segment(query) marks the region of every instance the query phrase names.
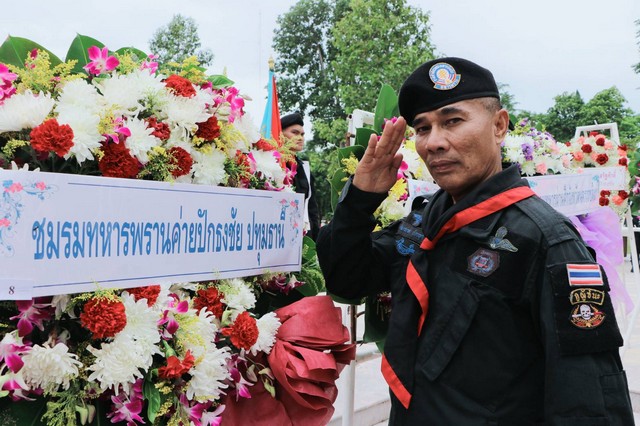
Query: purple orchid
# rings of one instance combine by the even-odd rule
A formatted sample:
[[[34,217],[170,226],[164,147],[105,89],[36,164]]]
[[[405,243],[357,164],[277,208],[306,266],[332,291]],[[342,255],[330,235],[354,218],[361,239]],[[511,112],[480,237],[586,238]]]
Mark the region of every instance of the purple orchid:
[[[29,300],[16,301],[16,304],[20,312],[19,314],[10,318],[11,320],[18,319],[18,336],[23,337],[31,333],[35,325],[40,331],[44,331],[44,327],[43,321],[51,320],[54,312],[54,309],[51,304],[51,297],[47,298],[41,298]],[[46,300],[49,303],[35,303],[37,300],[42,301]]]
[[[136,426],[136,425],[145,423],[140,414],[142,411],[143,406],[142,379],[138,379],[133,385],[130,393],[122,392],[116,396],[112,396],[111,399],[113,403],[113,411],[107,414],[107,417],[110,418],[112,423],[122,422],[126,422],[127,426]]]

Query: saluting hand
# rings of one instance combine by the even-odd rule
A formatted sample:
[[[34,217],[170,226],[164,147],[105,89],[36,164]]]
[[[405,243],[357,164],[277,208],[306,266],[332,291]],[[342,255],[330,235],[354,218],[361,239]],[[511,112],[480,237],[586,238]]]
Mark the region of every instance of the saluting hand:
[[[397,152],[404,138],[406,126],[406,122],[404,118],[400,117],[395,123],[388,121],[385,125],[382,135],[379,140],[377,135],[374,134],[371,136],[364,154],[357,167],[354,176],[353,183],[358,189],[369,192],[384,193],[388,191],[397,182],[397,173],[402,161],[402,154]]]

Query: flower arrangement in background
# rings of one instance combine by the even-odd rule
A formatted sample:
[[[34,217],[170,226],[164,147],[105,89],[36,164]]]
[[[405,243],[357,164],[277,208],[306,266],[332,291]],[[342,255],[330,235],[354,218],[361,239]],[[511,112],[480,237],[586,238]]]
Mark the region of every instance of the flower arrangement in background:
[[[627,147],[610,140],[604,135],[597,132],[591,132],[586,136],[580,136],[566,143],[572,154],[572,160],[571,165],[573,170],[579,171],[585,167],[624,167],[627,178],[629,181],[628,165],[629,167],[629,159],[627,155]],[[628,190],[601,190],[599,201],[600,206],[610,206],[619,216],[623,216],[628,206],[628,201],[630,194]]]
[[[305,238],[302,254],[302,269],[297,275],[280,273],[211,282],[187,283],[39,298],[30,301],[0,302],[4,335],[0,343],[0,424],[41,421],[50,426],[95,424],[96,418],[125,424],[218,425],[224,419],[226,407],[232,407],[259,394],[262,406],[279,406],[284,399],[295,405],[301,396],[297,387],[279,383],[287,378],[283,357],[270,357],[273,346],[282,347],[280,309],[287,305],[314,313],[321,303],[313,297],[325,288],[312,241]],[[78,34],[64,63],[36,43],[10,37],[5,41],[24,56],[24,62],[0,59],[0,168],[34,170],[281,191],[289,191],[296,172],[290,146],[262,138],[243,108],[245,99],[225,75],[207,76],[194,57],[159,70],[154,56],[129,47],[112,52],[95,40]],[[286,416],[294,423],[313,413],[328,421],[333,410],[335,380],[341,366],[355,357],[348,333],[340,321],[328,321],[323,329],[309,328],[305,337],[319,341],[287,340],[286,348],[324,360],[309,367],[299,380],[328,391],[326,400],[310,410],[308,406]],[[254,418],[255,410],[242,414]],[[243,418],[231,408],[235,419]]]
[[[508,132],[502,144],[502,157],[505,162],[518,164],[522,175],[526,176],[567,173],[571,165],[572,156],[566,145],[557,142],[551,134],[545,131],[540,131],[530,125],[529,120],[525,118],[516,124],[513,130]]]

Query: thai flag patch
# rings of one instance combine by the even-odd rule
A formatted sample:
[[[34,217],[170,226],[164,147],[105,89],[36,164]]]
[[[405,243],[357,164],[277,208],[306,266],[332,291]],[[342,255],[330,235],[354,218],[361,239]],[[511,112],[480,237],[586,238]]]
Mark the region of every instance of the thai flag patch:
[[[601,270],[599,264],[566,264],[569,283],[570,286],[603,286],[604,284]]]

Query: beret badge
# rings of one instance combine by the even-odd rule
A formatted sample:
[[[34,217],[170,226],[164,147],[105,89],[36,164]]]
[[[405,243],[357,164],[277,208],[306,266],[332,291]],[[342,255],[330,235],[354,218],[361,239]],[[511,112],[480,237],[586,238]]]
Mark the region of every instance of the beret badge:
[[[438,90],[450,90],[454,88],[460,83],[461,75],[456,73],[455,69],[449,64],[444,62],[440,62],[433,65],[429,70],[429,77],[434,84],[434,88]]]

